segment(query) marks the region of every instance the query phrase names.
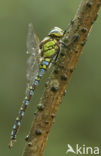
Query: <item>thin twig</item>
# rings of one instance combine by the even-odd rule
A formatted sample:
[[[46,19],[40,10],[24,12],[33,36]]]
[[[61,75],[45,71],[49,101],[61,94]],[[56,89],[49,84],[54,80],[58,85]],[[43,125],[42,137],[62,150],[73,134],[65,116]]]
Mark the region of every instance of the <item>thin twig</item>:
[[[68,49],[63,47],[56,65],[55,66],[53,71],[50,75],[46,88],[40,102],[40,105],[38,105],[38,109],[36,113],[35,118],[32,124],[32,127],[30,131],[29,138],[27,138],[27,141],[23,155],[24,156],[43,156],[43,155],[47,141],[49,132],[54,120],[57,111],[62,98],[63,97],[72,73],[75,68],[83,48],[87,40],[88,35],[92,25],[96,19],[98,14],[99,9],[101,4],[101,0],[82,0],[72,23],[68,36],[68,41],[65,37],[65,43],[67,43],[72,40],[75,35],[78,36],[78,40],[75,41]]]

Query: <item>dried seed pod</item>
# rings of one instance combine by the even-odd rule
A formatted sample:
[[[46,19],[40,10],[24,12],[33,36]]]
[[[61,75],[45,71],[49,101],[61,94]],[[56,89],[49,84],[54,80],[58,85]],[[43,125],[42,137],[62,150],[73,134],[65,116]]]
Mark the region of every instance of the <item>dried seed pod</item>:
[[[74,70],[72,67],[70,70],[70,72],[71,74]]]
[[[84,33],[87,32],[88,29],[84,27],[80,30]]]
[[[84,40],[81,42],[81,46],[84,46],[86,42],[86,40]]]
[[[65,74],[61,75],[61,80],[67,81],[65,80],[67,80],[67,76],[68,75]]]
[[[73,37],[74,38],[74,42],[78,40],[80,36],[80,34],[79,33],[75,33]]]
[[[93,3],[91,2],[87,2],[86,5],[87,7],[91,8]]]
[[[39,103],[37,107],[38,109],[38,110],[42,111],[44,109],[44,105],[40,104]]]
[[[41,129],[37,129],[39,130],[36,130],[35,134],[36,132],[36,135],[41,135],[42,134],[42,130]]]
[[[75,53],[78,53],[78,50],[75,50]]]
[[[25,141],[28,141],[29,137],[29,136],[28,134],[25,138]]]
[[[45,121],[45,124],[49,124],[49,121]]]
[[[28,142],[28,146],[31,147],[32,146],[32,142]]]
[[[52,86],[51,89],[51,91],[56,92],[57,92],[58,88],[57,86]]]
[[[55,116],[55,114],[51,114],[51,117],[54,118]]]

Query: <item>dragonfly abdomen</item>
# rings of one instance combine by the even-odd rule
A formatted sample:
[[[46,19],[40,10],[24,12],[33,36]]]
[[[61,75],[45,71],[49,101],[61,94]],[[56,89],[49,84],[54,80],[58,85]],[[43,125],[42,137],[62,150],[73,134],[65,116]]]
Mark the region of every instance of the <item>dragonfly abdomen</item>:
[[[21,121],[27,108],[27,107],[29,104],[31,100],[32,96],[33,95],[35,90],[38,86],[41,79],[41,78],[47,69],[51,61],[51,58],[45,58],[42,60],[42,64],[41,62],[40,67],[38,75],[35,79],[35,80],[32,85],[33,86],[30,86],[27,92],[27,95],[24,100],[19,112],[18,117],[17,117],[13,126],[13,128],[11,134],[11,140],[15,140],[16,138],[16,133],[17,133],[19,128],[21,124]]]

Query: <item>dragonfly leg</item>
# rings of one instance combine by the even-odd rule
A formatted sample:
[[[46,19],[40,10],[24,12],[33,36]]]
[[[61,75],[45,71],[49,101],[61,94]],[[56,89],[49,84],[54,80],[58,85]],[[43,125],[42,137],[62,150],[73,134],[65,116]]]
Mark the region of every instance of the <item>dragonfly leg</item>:
[[[75,34],[73,37],[72,41],[71,41],[66,44],[62,41],[60,43],[66,48],[67,48],[73,43],[78,40],[79,36],[80,38],[79,34]]]
[[[51,61],[51,63],[55,65],[60,52],[60,49],[59,49],[52,58]]]

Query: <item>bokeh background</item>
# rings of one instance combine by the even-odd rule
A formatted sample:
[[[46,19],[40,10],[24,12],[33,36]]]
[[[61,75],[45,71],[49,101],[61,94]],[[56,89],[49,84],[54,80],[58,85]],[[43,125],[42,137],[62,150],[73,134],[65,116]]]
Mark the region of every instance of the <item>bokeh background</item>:
[[[50,29],[54,26],[58,26],[65,29],[66,25],[70,22],[73,17],[80,2],[80,0],[63,0],[65,1],[57,0],[29,0],[31,1],[23,0],[6,0],[8,1],[1,0],[0,3],[0,156],[21,156],[23,150],[25,145],[24,139],[30,129],[33,118],[33,114],[39,101],[39,96],[41,96],[45,81],[43,80],[33,99],[33,101],[29,107],[26,113],[20,129],[19,133],[17,137],[17,141],[11,152],[8,148],[8,145],[11,131],[13,124],[23,99],[25,91],[26,83],[26,63],[27,59],[26,50],[26,41],[27,27],[28,23],[32,22],[34,26],[37,33],[41,39],[46,36]],[[101,11],[99,17],[94,25],[92,29],[87,43],[80,58],[79,62],[76,69],[73,74],[67,90],[67,94],[63,99],[56,117],[56,121],[52,128],[52,129],[45,152],[45,156],[66,156],[67,144],[71,144],[75,149],[75,144],[90,146],[97,146],[101,147],[101,84],[101,19]],[[74,154],[68,154],[71,156]]]

